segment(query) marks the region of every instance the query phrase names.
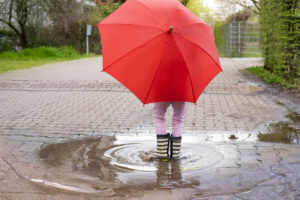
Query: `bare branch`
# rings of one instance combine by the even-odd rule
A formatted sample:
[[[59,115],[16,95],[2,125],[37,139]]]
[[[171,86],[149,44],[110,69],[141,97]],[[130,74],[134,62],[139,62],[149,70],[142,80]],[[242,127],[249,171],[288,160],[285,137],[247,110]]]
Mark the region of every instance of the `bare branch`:
[[[9,8],[9,18],[8,23],[11,24],[12,12],[14,1],[15,0],[11,0]]]
[[[15,31],[18,36],[22,35],[21,34],[19,30],[14,26],[12,25],[14,24],[9,23],[6,21],[2,19],[0,19],[0,21],[1,21],[6,24]]]
[[[261,13],[260,12],[259,0],[227,0],[227,2],[231,4],[235,4],[252,11],[257,14]]]

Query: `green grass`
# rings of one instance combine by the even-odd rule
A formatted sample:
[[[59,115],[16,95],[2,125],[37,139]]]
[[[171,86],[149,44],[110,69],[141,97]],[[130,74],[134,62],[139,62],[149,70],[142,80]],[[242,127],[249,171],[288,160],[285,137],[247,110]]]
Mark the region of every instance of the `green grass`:
[[[262,52],[260,48],[245,48],[243,52],[242,57],[262,57]]]
[[[261,66],[257,66],[255,67],[251,67],[246,69],[258,77],[262,79],[267,83],[277,85],[279,85],[284,88],[300,90],[300,80],[298,79],[295,80],[295,84],[289,82],[281,75],[275,73],[269,72],[271,71],[266,70]]]
[[[24,49],[19,52],[6,52],[0,53],[0,72],[4,72],[12,70],[28,68],[45,64],[50,63],[69,60],[84,58],[88,57],[95,56],[95,54],[86,55],[82,55],[78,53],[75,49],[68,47],[62,47],[58,48],[52,47],[38,47],[36,48],[32,48]]]
[[[218,55],[221,57],[260,57],[264,56],[262,54],[262,50],[258,47],[254,48],[246,48],[243,50],[241,55],[239,55],[238,50],[237,48],[232,50],[232,52],[230,56],[228,55],[226,55],[225,50],[220,50],[218,51]]]

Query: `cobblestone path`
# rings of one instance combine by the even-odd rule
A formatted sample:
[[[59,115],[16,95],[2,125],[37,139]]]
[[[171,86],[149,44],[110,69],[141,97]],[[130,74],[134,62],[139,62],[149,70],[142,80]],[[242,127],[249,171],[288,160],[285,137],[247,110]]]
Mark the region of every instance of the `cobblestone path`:
[[[99,199],[99,196],[79,195],[57,191],[47,190],[29,182],[26,177],[30,174],[34,174],[35,167],[39,166],[37,156],[41,147],[50,144],[55,144],[72,139],[80,139],[88,137],[120,136],[147,137],[155,137],[152,119],[152,104],[143,106],[134,95],[119,83],[106,74],[101,72],[101,58],[97,57],[45,65],[40,67],[9,72],[0,75],[0,199]],[[180,191],[175,189],[156,193],[150,190],[145,192],[140,198],[151,199],[161,197],[175,199],[300,199],[300,145],[263,143],[257,141],[257,133],[266,131],[269,122],[288,120],[285,116],[289,110],[280,103],[281,99],[265,91],[264,85],[251,78],[245,76],[243,71],[246,67],[258,65],[262,62],[257,58],[238,58],[234,59],[222,58],[221,63],[224,71],[215,78],[200,97],[196,105],[189,104],[186,112],[184,131],[187,143],[191,140],[197,141],[206,148],[212,148],[219,152],[222,158],[220,162],[209,169],[202,177],[204,184],[196,187],[190,194],[185,197],[176,195]],[[167,125],[170,131],[172,113],[170,108],[167,113]],[[237,140],[227,139],[232,134],[238,136]],[[123,199],[123,197],[115,195],[114,199]],[[295,105],[296,111],[299,112],[299,105]],[[133,194],[127,198],[135,198]]]

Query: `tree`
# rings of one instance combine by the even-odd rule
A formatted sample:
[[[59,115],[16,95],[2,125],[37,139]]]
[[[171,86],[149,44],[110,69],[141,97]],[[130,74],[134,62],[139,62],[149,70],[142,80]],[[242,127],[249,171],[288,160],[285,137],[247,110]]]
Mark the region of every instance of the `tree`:
[[[6,0],[8,1],[1,2],[0,5],[0,22],[4,23],[5,24],[16,33],[20,41],[21,46],[24,48],[28,46],[27,33],[27,28],[28,22],[29,12],[35,4],[37,2],[33,0]]]
[[[43,0],[43,6],[48,22],[42,27],[43,35],[47,36],[45,41],[42,41],[42,43],[51,45],[52,46],[71,46],[75,48],[80,52],[83,52],[85,48],[86,30],[86,24],[88,23],[87,14],[92,7],[92,6],[85,5],[83,1],[67,0]]]
[[[270,72],[284,76],[285,79],[291,83],[297,84],[296,80],[298,80],[299,85],[300,69],[300,55],[299,51],[300,37],[300,33],[299,29],[300,25],[300,20],[299,16],[300,10],[300,0],[279,0],[275,2],[274,0],[261,0],[260,3],[261,10],[260,25],[261,23],[262,44],[264,56],[264,68]]]
[[[96,5],[96,6],[91,9],[88,13],[88,22],[91,24],[95,24],[101,21],[122,5],[122,4],[125,0],[120,1],[116,0],[115,2],[113,1],[101,0],[97,0]]]
[[[238,11],[236,9],[236,6],[240,6],[241,7],[252,11],[257,14],[259,14],[261,9],[259,4],[259,0],[217,0],[219,5],[220,3],[222,6],[222,8],[227,8],[231,6],[231,7],[233,6],[235,10],[234,11],[234,12]]]
[[[188,4],[189,0],[178,0],[185,6]]]
[[[8,29],[16,33],[19,43],[22,48],[44,45],[55,46],[61,46],[65,45],[74,47],[78,50],[82,51],[85,39],[85,29],[87,21],[85,10],[87,10],[83,1],[69,0],[7,0],[3,1],[0,1],[0,22],[6,25]]]
[[[211,25],[215,25],[213,24],[217,21],[215,16],[212,14],[212,10],[209,8],[204,6],[204,5],[202,0],[189,0],[186,6],[189,9],[196,15],[200,18],[205,22]]]

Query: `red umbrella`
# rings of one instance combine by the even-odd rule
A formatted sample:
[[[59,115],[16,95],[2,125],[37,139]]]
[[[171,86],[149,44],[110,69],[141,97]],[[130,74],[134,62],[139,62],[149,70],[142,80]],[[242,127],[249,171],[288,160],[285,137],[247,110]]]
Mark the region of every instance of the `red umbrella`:
[[[222,70],[220,64],[211,28],[180,3],[176,0],[127,0],[123,5],[97,25],[100,33],[103,51],[103,70],[119,81],[140,99],[144,104],[156,102],[175,101],[182,101],[195,103],[202,92],[211,80]]]

